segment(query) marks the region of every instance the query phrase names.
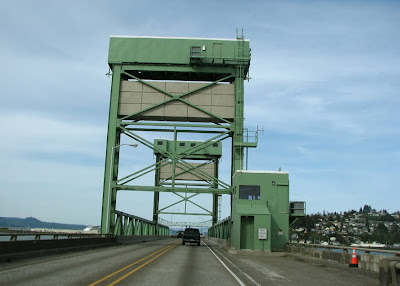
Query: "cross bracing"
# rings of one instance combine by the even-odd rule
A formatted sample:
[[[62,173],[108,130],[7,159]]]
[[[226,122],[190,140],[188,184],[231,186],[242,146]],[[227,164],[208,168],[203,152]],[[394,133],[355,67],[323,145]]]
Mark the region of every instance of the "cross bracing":
[[[158,224],[158,215],[170,213],[170,208],[184,202],[185,208],[184,215],[210,215],[214,224],[218,217],[218,198],[223,194],[231,194],[231,183],[220,179],[218,170],[220,157],[206,153],[214,144],[231,145],[231,173],[243,167],[243,149],[257,145],[243,140],[243,82],[248,72],[250,57],[248,41],[239,40],[223,42],[225,48],[211,52],[214,42],[201,39],[142,39],[128,38],[124,39],[112,38],[110,42],[109,64],[112,71],[112,80],[103,199],[102,226],[102,234],[114,232],[117,225],[115,220],[117,193],[121,191],[149,191],[154,193],[153,223]],[[122,176],[118,176],[121,140],[129,140],[151,150],[155,157],[155,161],[149,160],[149,165]],[[170,134],[169,142],[173,147],[168,149],[160,148],[147,134]],[[200,194],[211,194],[213,198],[212,211],[193,200]],[[181,138],[202,135],[205,139],[196,144],[187,148],[180,148],[177,144],[186,144]],[[160,193],[173,193],[178,201],[160,207]],[[203,49],[200,55],[187,52],[201,41]],[[153,185],[143,184],[140,179],[149,175],[155,176]],[[186,211],[186,204],[196,207],[200,211]],[[133,54],[129,50],[141,52]],[[165,48],[170,49],[168,54]],[[220,48],[219,44],[214,47]]]

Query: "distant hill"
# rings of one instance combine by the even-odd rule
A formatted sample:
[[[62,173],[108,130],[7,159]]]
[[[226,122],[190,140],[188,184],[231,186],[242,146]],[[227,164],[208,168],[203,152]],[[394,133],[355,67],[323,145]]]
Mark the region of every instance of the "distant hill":
[[[65,224],[49,222],[43,222],[35,218],[31,217],[26,218],[4,217],[0,217],[0,227],[5,228],[15,228],[28,229],[35,228],[58,229],[81,230],[82,230],[87,226],[85,225],[69,224]]]

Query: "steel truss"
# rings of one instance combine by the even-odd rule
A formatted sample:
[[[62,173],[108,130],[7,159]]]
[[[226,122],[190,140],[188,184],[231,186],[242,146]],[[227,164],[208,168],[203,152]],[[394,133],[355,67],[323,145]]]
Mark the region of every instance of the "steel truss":
[[[130,215],[124,214],[116,210],[117,191],[149,191],[154,193],[153,220],[152,234],[157,235],[165,230],[158,227],[160,219],[158,214],[208,215],[212,217],[212,224],[217,223],[218,215],[218,197],[224,194],[231,194],[231,182],[224,182],[218,178],[218,158],[206,158],[202,164],[213,162],[216,167],[213,175],[208,174],[199,168],[192,165],[188,160],[200,160],[205,158],[196,157],[196,152],[207,148],[216,142],[222,142],[228,139],[232,140],[231,176],[236,170],[243,169],[243,148],[255,147],[257,142],[247,142],[243,140],[244,135],[243,120],[243,82],[247,73],[250,58],[244,58],[229,59],[229,65],[191,67],[189,66],[111,64],[112,80],[104,182],[101,234],[136,234],[131,229],[129,222]],[[222,82],[233,82],[235,86],[235,96],[234,119],[230,121],[184,99],[184,97]],[[121,83],[123,79],[136,81],[165,95],[166,100],[125,116],[118,116]],[[152,150],[156,156],[156,162],[146,167],[119,178],[118,174],[120,154],[119,147],[122,134],[131,140]],[[200,112],[207,114],[210,118],[209,122],[202,123],[186,122],[169,122],[147,121],[139,117],[145,113],[172,102],[182,103]],[[212,74],[215,80],[188,92],[177,95],[161,89],[144,79],[140,75],[151,75],[158,79],[168,79],[167,75],[163,78],[162,73],[174,75],[173,79],[179,81],[179,75],[184,74],[185,78],[190,74],[200,75],[204,73],[209,79]],[[212,137],[187,150],[171,152],[163,150],[142,136],[137,132],[168,132],[172,134],[174,142],[178,141],[179,134],[207,134]],[[199,194],[211,194],[213,198],[213,206],[211,211],[192,201]],[[159,209],[160,192],[169,192],[175,194],[179,201]],[[184,173],[191,173],[203,179],[202,183],[184,182],[177,182],[176,177]],[[154,186],[135,184],[142,176],[155,172],[155,182]],[[172,176],[167,179],[161,179],[159,173],[161,168],[172,164]],[[185,211],[181,213],[171,212],[170,208],[182,202],[185,202]],[[203,211],[199,213],[186,212],[186,203],[192,204]],[[176,166],[181,169],[183,173],[175,174]],[[239,56],[241,46],[239,42]]]
[[[212,225],[212,220],[205,221],[199,222],[200,221],[194,222],[187,221],[185,222],[174,222],[159,218],[158,222],[160,224],[172,227],[211,227]]]

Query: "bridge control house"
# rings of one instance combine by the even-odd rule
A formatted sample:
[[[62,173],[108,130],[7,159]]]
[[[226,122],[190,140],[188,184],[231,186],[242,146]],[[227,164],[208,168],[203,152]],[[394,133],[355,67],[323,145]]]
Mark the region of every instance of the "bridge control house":
[[[231,247],[238,249],[267,250],[284,249],[289,237],[288,231],[289,227],[289,181],[287,172],[277,172],[237,171],[233,177],[232,224],[232,230]]]

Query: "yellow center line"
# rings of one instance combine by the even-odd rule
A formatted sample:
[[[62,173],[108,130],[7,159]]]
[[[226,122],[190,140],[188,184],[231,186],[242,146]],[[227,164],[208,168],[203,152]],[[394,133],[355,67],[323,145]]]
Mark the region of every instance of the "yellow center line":
[[[106,276],[99,280],[94,282],[91,284],[89,284],[89,286],[93,286],[98,284],[108,279],[125,270],[137,264],[162,251],[170,247],[171,247],[171,245],[167,245],[169,246],[164,247],[159,250],[154,252],[147,256],[133,263],[118,270]],[[176,245],[175,243],[174,247]]]
[[[108,286],[112,286],[115,285],[123,280],[137,271],[153,261],[179,244],[175,244],[161,253],[149,260],[145,263],[131,271],[108,285]]]

